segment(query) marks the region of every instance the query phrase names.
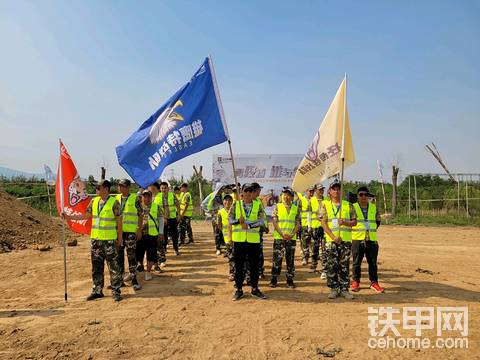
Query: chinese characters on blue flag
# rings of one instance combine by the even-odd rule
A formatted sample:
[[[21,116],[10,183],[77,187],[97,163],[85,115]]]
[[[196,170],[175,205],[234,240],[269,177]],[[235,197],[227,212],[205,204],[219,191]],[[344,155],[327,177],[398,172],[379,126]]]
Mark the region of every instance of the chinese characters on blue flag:
[[[117,146],[116,150],[119,163],[139,186],[144,188],[159,179],[166,166],[190,155],[228,140],[227,130],[222,116],[220,100],[210,59],[206,58],[202,65],[188,83],[179,90],[148,119],[122,144]]]

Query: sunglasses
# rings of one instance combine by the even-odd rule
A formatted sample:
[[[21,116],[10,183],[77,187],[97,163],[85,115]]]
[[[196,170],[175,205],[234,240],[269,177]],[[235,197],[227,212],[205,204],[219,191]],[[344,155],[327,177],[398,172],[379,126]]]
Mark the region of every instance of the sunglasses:
[[[358,196],[362,197],[367,196],[368,196],[368,193],[358,193]]]

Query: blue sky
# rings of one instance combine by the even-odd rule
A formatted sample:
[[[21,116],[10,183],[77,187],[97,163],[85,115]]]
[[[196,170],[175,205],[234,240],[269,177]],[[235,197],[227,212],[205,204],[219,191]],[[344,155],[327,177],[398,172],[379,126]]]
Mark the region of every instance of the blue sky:
[[[304,153],[320,123],[339,85],[344,73],[348,74],[348,104],[357,162],[346,173],[347,179],[377,179],[376,159],[389,168],[397,162],[403,175],[413,172],[442,172],[424,146],[434,140],[451,171],[480,172],[480,69],[480,1],[338,2],[334,1],[50,1],[0,1],[0,41],[2,48],[0,59],[0,165],[31,172],[41,172],[44,163],[56,168],[59,136],[63,139],[82,176],[98,175],[101,164],[107,165],[107,176],[122,177],[126,174],[118,165],[114,147],[121,143],[192,75],[207,55],[212,54],[235,153]],[[203,165],[211,173],[211,154],[228,152],[225,143],[171,165],[175,174],[191,175],[192,164]]]

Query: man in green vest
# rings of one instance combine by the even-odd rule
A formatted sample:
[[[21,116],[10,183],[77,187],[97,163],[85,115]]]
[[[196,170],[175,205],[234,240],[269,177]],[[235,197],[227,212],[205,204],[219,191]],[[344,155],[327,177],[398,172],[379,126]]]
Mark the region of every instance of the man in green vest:
[[[129,269],[128,275],[124,276],[124,281],[131,281],[134,290],[140,290],[141,288],[136,277],[136,268],[137,264],[136,257],[136,243],[141,237],[141,232],[139,232],[141,221],[140,217],[142,212],[140,200],[136,194],[131,194],[130,191],[131,182],[127,179],[121,179],[118,184],[118,189],[120,194],[116,195],[116,199],[119,203],[122,217],[123,236],[122,241],[118,250],[118,263],[119,263],[122,275],[125,273],[125,263],[124,259],[125,255],[125,247],[127,254]]]
[[[302,260],[302,264],[303,266],[307,265],[310,257],[310,249],[312,237],[312,207],[311,201],[314,195],[314,191],[315,187],[311,187],[307,189],[305,196],[299,196],[299,203],[301,206],[301,227],[300,231]]]
[[[165,267],[166,263],[166,252],[165,250],[166,248],[167,236],[159,237],[157,245],[157,261],[154,266],[154,271],[161,272],[163,267]],[[159,201],[160,194],[160,185],[157,181],[148,186],[148,189],[152,195],[152,201],[158,205]],[[143,264],[143,256],[141,260],[139,259],[136,260],[141,263],[137,267],[137,271],[144,271]],[[164,213],[164,208],[160,206],[162,214],[166,217]]]
[[[353,205],[357,218],[357,224],[352,229],[352,255],[353,259],[352,270],[352,278],[351,291],[358,292],[359,290],[361,274],[361,264],[365,255],[368,265],[369,278],[371,285],[369,287],[378,293],[383,293],[384,289],[378,284],[378,275],[377,260],[379,247],[377,240],[377,231],[381,223],[381,219],[374,203],[368,200],[374,196],[368,192],[368,188],[363,186],[358,189],[357,194],[358,202]]]
[[[234,253],[235,281],[236,291],[232,300],[236,301],[241,299],[244,295],[242,290],[244,278],[244,268],[247,256],[249,261],[251,288],[251,295],[260,299],[266,299],[266,296],[262,293],[258,287],[259,272],[258,266],[260,250],[260,238],[259,231],[264,222],[263,209],[258,201],[253,201],[253,188],[251,184],[244,184],[242,189],[243,191],[243,199],[235,201],[229,213],[229,222],[232,227],[232,240],[234,244]]]
[[[297,234],[301,226],[301,215],[297,206],[292,203],[294,195],[294,191],[286,187],[283,191],[283,202],[276,204],[272,214],[272,220],[274,227],[274,235],[272,266],[272,276],[270,286],[277,287],[278,277],[281,272],[283,258],[285,257],[287,270],[286,272],[287,286],[290,288],[296,288],[293,280],[295,273],[295,269],[294,260],[296,244]]]
[[[174,193],[169,191],[169,186],[167,182],[160,182],[160,193],[155,197],[154,201],[158,206],[163,208],[165,217],[164,246],[165,250],[166,248],[168,236],[170,236],[172,240],[172,244],[176,255],[180,255],[178,244],[178,222],[180,219],[180,203]]]
[[[93,198],[87,208],[85,214],[73,215],[69,215],[63,214],[64,218],[72,220],[86,220],[92,216],[91,243],[92,278],[93,286],[92,293],[85,299],[88,301],[104,297],[103,291],[104,281],[104,263],[107,262],[110,274],[110,281],[113,299],[118,302],[122,299],[120,289],[122,282],[122,275],[118,259],[118,247],[123,237],[122,221],[121,216],[120,205],[114,197],[110,195],[111,183],[107,180],[103,180],[100,184],[98,192],[100,195]]]
[[[323,203],[324,186],[321,184],[315,185],[315,195],[311,198],[312,218],[311,224],[312,232],[312,255],[311,272],[316,273],[319,257],[321,264],[321,279],[326,279],[325,264],[326,266],[325,247],[324,230],[321,224],[321,220],[320,213]]]
[[[232,206],[233,200],[232,195],[226,194],[223,200],[223,208],[218,211],[217,222],[218,230],[221,231],[225,245],[225,253],[228,260],[229,268],[229,281],[234,281],[235,276],[234,259],[233,244],[231,240],[231,233],[232,229],[229,223],[229,212]]]
[[[326,238],[326,265],[327,285],[331,290],[327,298],[332,299],[340,296],[350,300],[354,298],[349,292],[349,269],[351,250],[352,234],[351,229],[357,222],[355,212],[351,204],[347,201],[341,199],[340,190],[341,186],[339,182],[335,180],[329,187],[329,200],[324,200],[321,212],[322,224]]]
[[[193,200],[188,188],[188,183],[183,183],[180,188],[181,193],[180,210],[180,222],[179,226],[180,238],[180,244],[185,245],[186,235],[188,235],[188,241],[186,244],[190,244],[194,242],[193,238],[193,234],[191,224],[191,219],[193,212]]]

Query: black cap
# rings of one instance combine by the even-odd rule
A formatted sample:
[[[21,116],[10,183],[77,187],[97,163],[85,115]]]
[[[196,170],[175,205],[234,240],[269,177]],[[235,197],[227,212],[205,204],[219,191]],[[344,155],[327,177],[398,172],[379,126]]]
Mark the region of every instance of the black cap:
[[[289,187],[284,187],[282,193],[290,193],[290,195],[294,196],[294,191]]]
[[[123,179],[118,182],[119,185],[129,187],[131,185],[131,181],[128,179]]]
[[[242,191],[247,192],[252,192],[254,189],[252,185],[252,184],[249,183],[245,183],[242,187]]]
[[[101,181],[98,185],[100,186],[107,187],[109,189],[111,188],[111,184],[109,180],[105,180]]]
[[[331,189],[336,186],[339,186],[340,188],[341,185],[339,180],[337,179],[336,179],[330,184],[329,189]]]
[[[250,185],[252,186],[254,191],[260,189],[264,188],[263,187],[259,185],[261,184],[255,182]]]

